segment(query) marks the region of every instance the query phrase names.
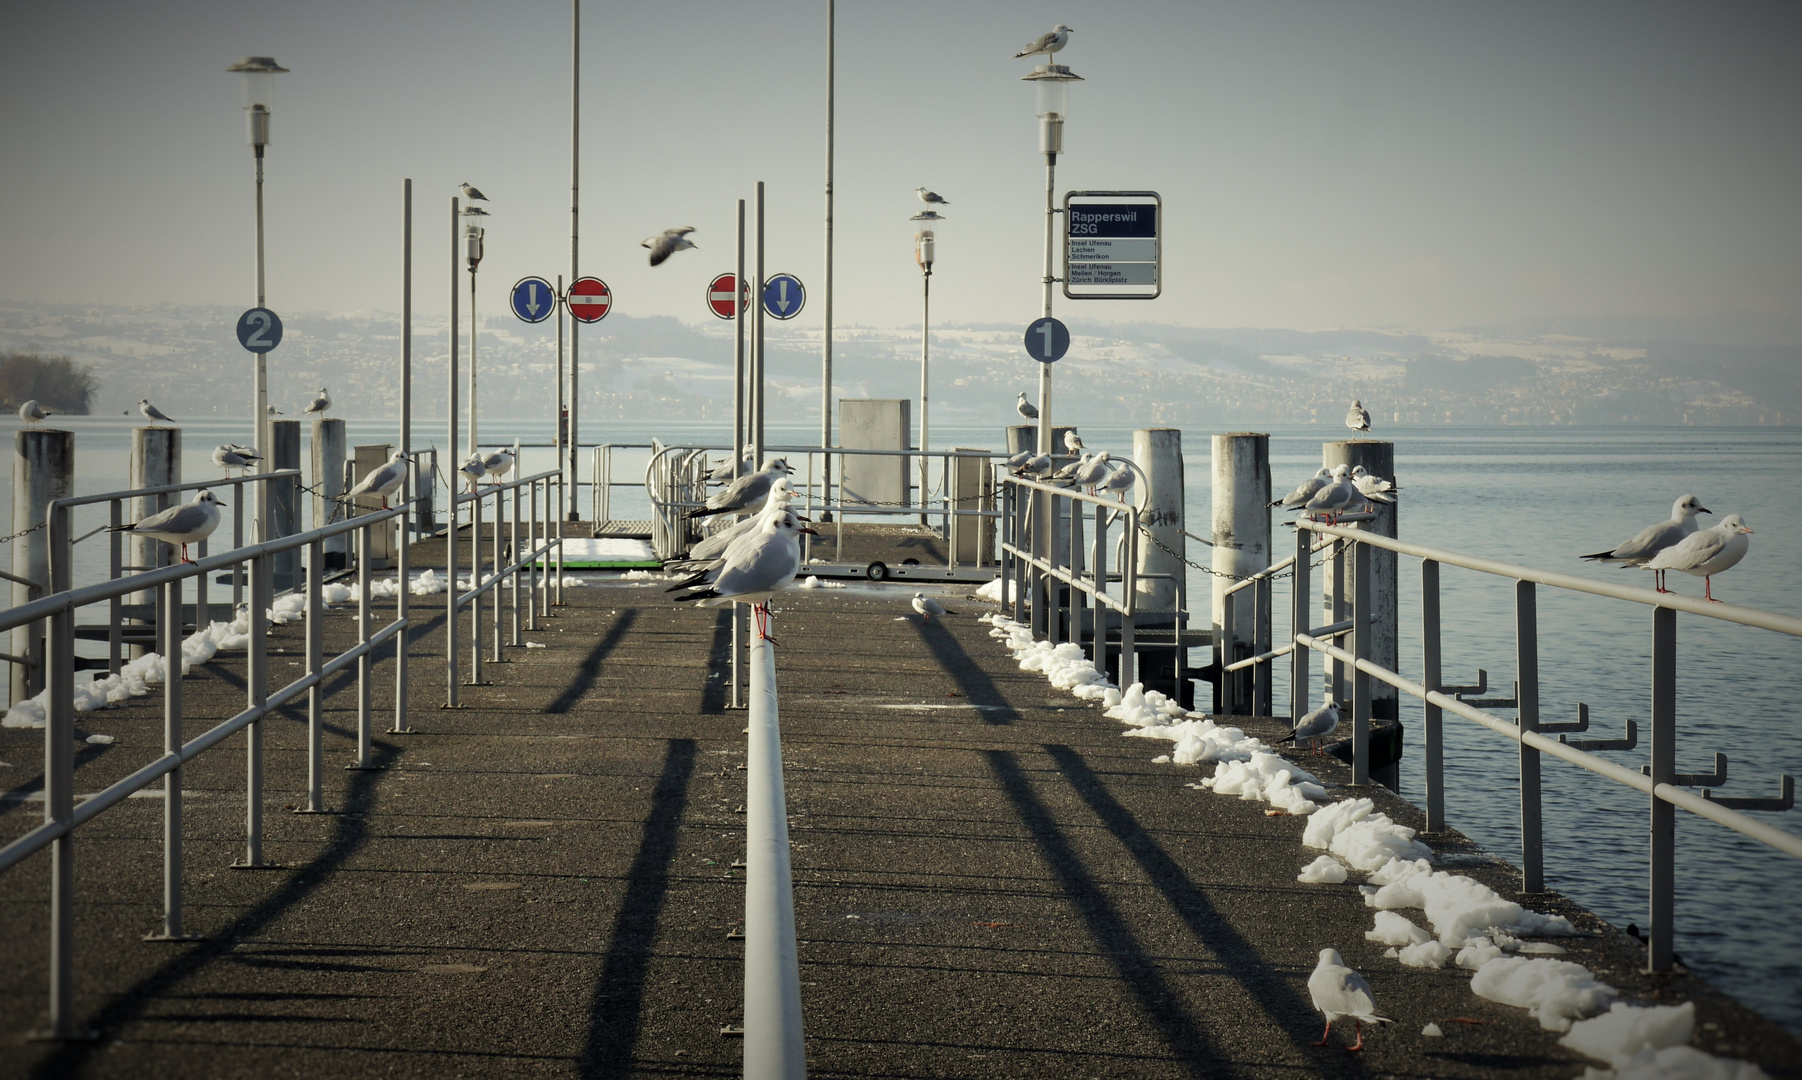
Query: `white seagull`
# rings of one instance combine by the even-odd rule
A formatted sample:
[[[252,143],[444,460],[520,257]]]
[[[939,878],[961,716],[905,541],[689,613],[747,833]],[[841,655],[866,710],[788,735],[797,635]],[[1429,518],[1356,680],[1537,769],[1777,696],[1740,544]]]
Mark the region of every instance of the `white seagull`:
[[[479,455],[473,455],[462,463],[458,470],[468,478],[473,492],[481,478],[487,473],[483,458]]]
[[[1696,532],[1658,554],[1644,564],[1645,568],[1661,573],[1666,570],[1675,570],[1705,578],[1705,599],[1719,603],[1711,594],[1711,578],[1737,565],[1749,551],[1749,535],[1753,532],[1741,515],[1731,514],[1712,528]],[[1660,587],[1661,592],[1671,591]]]
[[[1348,428],[1355,431],[1370,431],[1370,415],[1363,407],[1360,400],[1354,399],[1346,414],[1345,423]]]
[[[138,410],[144,417],[151,421],[153,426],[158,422],[171,424],[176,423],[155,406],[150,403],[148,399],[141,399],[138,405]]]
[[[1361,465],[1355,465],[1350,473],[1350,481],[1359,494],[1366,500],[1368,510],[1370,503],[1377,502],[1392,504],[1396,501],[1390,496],[1399,490],[1391,480],[1380,478],[1370,473]]]
[[[130,533],[155,539],[166,543],[180,545],[182,562],[193,563],[188,556],[188,546],[206,539],[219,526],[221,503],[206,489],[201,489],[191,502],[171,507],[131,525],[111,526],[109,531]]]
[[[1103,449],[1088,457],[1086,463],[1072,474],[1071,479],[1075,484],[1093,489],[1095,485],[1099,484],[1111,477],[1110,452]]]
[[[1136,483],[1136,474],[1130,466],[1121,463],[1111,475],[1097,484],[1095,490],[1097,494],[1109,494],[1124,501],[1125,495]]]
[[[757,513],[765,505],[776,478],[789,475],[794,472],[783,457],[769,456],[760,471],[743,476],[724,489],[709,497],[704,508],[691,510],[687,516],[691,519],[724,513],[743,512]]]
[[[1330,1035],[1333,1022],[1343,1017],[1352,1017],[1357,1025],[1357,1041],[1346,1049],[1354,1052],[1362,1049],[1362,1022],[1389,1023],[1392,1019],[1377,1015],[1373,992],[1367,982],[1359,973],[1345,965],[1338,951],[1330,947],[1320,950],[1318,964],[1310,976],[1308,984],[1313,1006],[1326,1017],[1326,1028],[1321,1039],[1313,1045],[1325,1045]]]
[[[1025,392],[1020,392],[1017,403],[1017,410],[1022,417],[1030,421],[1038,419],[1040,414],[1036,406],[1029,402]]]
[[[766,504],[762,510],[704,538],[688,551],[684,558],[667,564],[665,569],[677,571],[713,568],[734,541],[762,525],[762,519],[789,508],[793,498],[789,477],[783,475],[773,482]]]
[[[40,406],[36,399],[31,399],[21,404],[18,410],[19,417],[28,425],[40,422],[47,418],[50,414]]]
[[[323,417],[330,408],[332,403],[327,388],[323,387],[302,412],[307,415],[316,414]]]
[[[945,608],[935,600],[917,592],[913,595],[912,604],[913,609],[922,616],[924,622],[930,623],[934,615],[942,616],[958,614]]]
[[[722,463],[714,467],[707,475],[706,479],[711,482],[727,482],[734,479],[734,462],[728,456]],[[753,471],[754,462],[753,458],[754,444],[747,443],[743,449],[738,465],[741,466],[736,470],[739,475],[744,475]]]
[[[666,229],[662,234],[648,238],[641,242],[641,246],[650,249],[649,264],[653,267],[660,265],[677,251],[689,249],[699,249],[686,237],[696,229],[691,226]]]
[[[1052,473],[1051,479],[1055,481],[1066,480],[1072,480],[1078,471],[1086,469],[1089,465],[1093,455],[1084,454],[1079,458],[1065,464]]]
[[[375,494],[381,497],[383,510],[389,509],[388,498],[400,489],[405,479],[405,464],[408,460],[408,455],[396,449],[387,463],[372,470],[348,492],[342,498],[347,501],[366,495]]]
[[[460,186],[460,190],[465,197],[474,201],[487,201],[487,197],[478,189],[467,182],[463,182]]]
[[[929,206],[949,206],[949,202],[937,193],[923,187],[916,187],[916,193],[920,200]]]
[[[1028,56],[1042,54],[1048,56],[1061,50],[1067,43],[1073,29],[1060,23],[1051,31],[1030,42],[1019,52],[1014,54],[1014,58],[1022,58]]]
[[[1025,450],[1011,456],[1006,459],[1003,464],[1010,471],[1022,467],[1035,456],[1034,451]]]
[[[801,566],[800,535],[814,533],[790,511],[767,518],[760,532],[743,538],[733,545],[717,576],[709,586],[676,598],[679,602],[693,600],[700,607],[715,607],[730,603],[752,603],[759,639],[768,640],[768,602],[774,594],[789,586]]]
[[[493,478],[498,482],[500,477],[513,467],[515,459],[514,455],[508,450],[502,449],[494,452],[482,459],[482,465],[486,474]]]
[[[1336,729],[1341,720],[1340,707],[1337,702],[1329,698],[1324,705],[1305,714],[1294,726],[1290,732],[1277,740],[1278,744],[1294,741],[1299,747],[1303,741],[1312,741],[1314,753],[1319,753],[1319,741]]]
[[[1015,476],[1034,478],[1042,480],[1052,472],[1053,460],[1050,454],[1036,454],[1028,459],[1015,470]]]
[[[1349,480],[1349,468],[1342,464],[1333,467],[1330,482],[1319,490],[1304,506],[1305,511],[1315,518],[1324,516],[1330,521],[1357,501],[1359,493]]]
[[[1699,499],[1690,493],[1675,500],[1669,520],[1646,527],[1630,539],[1611,549],[1581,556],[1585,560],[1618,563],[1625,567],[1642,566],[1659,553],[1677,544],[1697,531],[1696,514],[1713,512],[1702,506]],[[1664,573],[1661,569],[1655,576],[1655,587],[1660,591],[1665,591]]]
[[[235,447],[228,445],[221,445],[212,450],[211,459],[215,465],[228,471],[232,469],[247,470],[256,459],[256,455],[246,455],[239,452]]]
[[[1081,454],[1086,448],[1081,438],[1074,430],[1066,430],[1063,434],[1063,440],[1066,452],[1072,455]]]
[[[1292,491],[1281,499],[1270,502],[1268,507],[1280,507],[1286,509],[1293,509],[1304,506],[1320,489],[1331,482],[1331,472],[1327,467],[1321,466],[1315,475],[1302,482]]]

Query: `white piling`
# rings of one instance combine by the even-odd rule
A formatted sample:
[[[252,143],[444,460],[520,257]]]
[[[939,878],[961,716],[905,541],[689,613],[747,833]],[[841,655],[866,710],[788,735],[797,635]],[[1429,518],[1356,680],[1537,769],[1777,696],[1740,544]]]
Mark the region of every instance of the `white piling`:
[[[1236,580],[1263,570],[1273,561],[1270,511],[1271,485],[1268,433],[1236,432],[1212,436],[1212,568],[1218,576],[1212,579],[1211,621],[1216,638],[1215,652],[1221,674],[1217,675],[1217,709],[1231,715],[1249,715],[1256,710],[1252,700],[1253,674],[1251,668],[1225,675],[1225,665],[1255,654],[1257,642],[1269,640],[1270,611],[1258,611],[1252,586],[1227,597],[1224,590]],[[1223,628],[1231,626],[1231,641],[1223,638]],[[1232,604],[1231,619],[1227,619],[1226,604]]]
[[[129,488],[134,489],[181,484],[181,430],[169,427],[140,427],[133,429],[129,461]],[[167,566],[175,559],[175,550],[159,540],[131,536],[126,553],[127,565],[140,570]],[[140,521],[182,500],[182,494],[176,493],[134,498],[127,507],[127,522]],[[158,599],[157,590],[140,590],[129,595],[128,604],[154,606]],[[155,643],[132,643],[128,655],[134,659],[156,650]],[[181,617],[178,610],[172,617]]]
[[[308,481],[312,489],[311,506],[311,528],[319,528],[349,516],[347,507],[337,501],[344,492],[344,465],[346,458],[345,420],[316,416],[312,421],[310,449],[311,465]],[[330,569],[346,567],[351,540],[347,533],[325,539],[325,568]]]
[[[1184,592],[1182,586],[1186,572],[1184,470],[1180,428],[1151,428],[1135,430],[1131,460],[1138,465],[1144,476],[1128,496],[1141,510],[1137,561],[1136,630],[1141,633],[1147,629],[1172,631],[1178,628],[1178,611]],[[1189,706],[1193,696],[1181,670],[1185,650],[1171,649],[1147,653],[1136,666],[1146,686],[1173,696]]]
[[[1371,644],[1366,654],[1372,662],[1390,670],[1399,670],[1397,554],[1380,549],[1371,550]],[[1329,469],[1339,465],[1361,466],[1377,477],[1394,480],[1394,446],[1391,442],[1359,439],[1328,442],[1323,445],[1322,464]],[[1354,560],[1345,558],[1343,587],[1336,577],[1332,559],[1324,564],[1324,592],[1327,608],[1322,624],[1333,621],[1331,611],[1334,597],[1338,595],[1345,610],[1351,613],[1356,595]],[[1378,680],[1372,680],[1371,719],[1394,721],[1400,716],[1396,689]],[[1378,516],[1374,521],[1358,523],[1352,527],[1392,538],[1398,537],[1396,504],[1372,502]],[[1350,698],[1349,672],[1340,691],[1342,702]]]
[[[16,607],[49,591],[50,542],[45,522],[49,502],[73,495],[74,457],[74,435],[72,431],[38,427],[16,431],[11,526],[7,534],[34,529],[11,542],[11,575],[37,584],[33,586],[11,581],[11,605]],[[45,637],[46,623],[38,622],[11,631],[11,654],[29,660],[32,666],[10,664],[10,701],[16,703],[34,695],[44,687]]]

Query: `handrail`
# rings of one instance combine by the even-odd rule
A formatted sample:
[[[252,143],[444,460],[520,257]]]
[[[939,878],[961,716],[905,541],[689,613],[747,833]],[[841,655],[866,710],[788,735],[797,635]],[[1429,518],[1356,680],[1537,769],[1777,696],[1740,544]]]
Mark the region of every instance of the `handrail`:
[[[744,1007],[744,1076],[775,1080],[799,1080],[807,1076],[785,792],[774,649],[770,639],[758,637],[750,647],[750,687],[747,748]]]
[[[51,506],[74,507],[110,501],[114,499],[135,498],[225,486],[236,486],[277,479],[301,477],[300,469],[282,469],[265,472],[251,473],[238,477],[223,477],[214,479],[142,488],[136,488],[104,493],[75,496],[54,500]]]

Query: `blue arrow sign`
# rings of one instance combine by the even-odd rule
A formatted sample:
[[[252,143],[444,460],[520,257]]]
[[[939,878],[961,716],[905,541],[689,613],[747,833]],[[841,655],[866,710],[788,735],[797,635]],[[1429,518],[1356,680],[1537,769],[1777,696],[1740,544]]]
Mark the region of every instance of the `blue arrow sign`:
[[[766,279],[763,291],[763,304],[767,313],[776,319],[785,320],[792,318],[800,312],[805,302],[805,290],[799,279],[790,274],[782,273]]]
[[[510,305],[514,314],[523,321],[530,323],[543,322],[557,310],[557,293],[545,278],[529,276],[519,280],[513,287],[510,294]]]
[[[282,339],[283,327],[280,318],[270,309],[259,307],[248,310],[241,315],[236,328],[237,336],[241,346],[253,353],[265,354],[275,349]]]
[[[1035,321],[1028,326],[1024,338],[1025,349],[1033,359],[1043,363],[1053,363],[1060,359],[1068,352],[1070,344],[1070,334],[1066,325],[1054,318],[1046,317]]]

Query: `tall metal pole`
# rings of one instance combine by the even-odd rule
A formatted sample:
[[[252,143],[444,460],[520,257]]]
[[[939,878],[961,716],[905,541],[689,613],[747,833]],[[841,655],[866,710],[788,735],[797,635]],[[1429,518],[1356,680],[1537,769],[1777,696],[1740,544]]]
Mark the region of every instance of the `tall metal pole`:
[[[929,444],[929,357],[930,265],[923,265],[922,344],[921,349],[920,388],[921,415],[920,420],[919,460],[921,523],[926,525],[930,520],[926,513],[929,487],[929,460],[926,452]]]
[[[468,451],[471,456],[479,454],[477,406],[477,326],[476,297],[478,268],[472,264],[469,275],[469,296],[470,342],[468,366]]]
[[[412,370],[412,179],[404,180],[403,213],[403,277],[401,351],[401,406],[399,451],[406,456],[400,493],[403,506],[415,495],[415,470],[411,456]],[[397,563],[398,584],[396,619],[404,623],[409,615],[410,546],[409,533],[415,514],[409,505],[399,521]],[[396,643],[395,702],[394,732],[409,731],[407,706],[409,695],[407,634],[403,631]]]
[[[579,154],[580,76],[580,0],[572,0],[572,131],[571,154],[571,249],[570,280],[572,284],[579,279],[578,259],[579,215]],[[579,323],[571,317],[570,328],[568,478],[566,484],[568,495],[568,521],[579,521],[577,502],[579,487],[579,372],[578,349]]]
[[[833,292],[833,180],[834,156],[836,0],[828,0],[828,31],[826,117],[824,269],[824,324],[822,338],[822,393],[821,448],[832,446],[833,415],[832,400]],[[824,467],[821,493],[822,501],[830,505],[832,454],[823,454]]]
[[[765,210],[764,181],[758,181],[756,191],[756,272],[755,283],[750,299],[753,309],[752,411],[751,416],[754,467],[761,468],[765,452],[765,378],[763,289],[765,285]]]
[[[744,325],[745,307],[740,301],[734,309],[735,363],[734,420],[732,451],[734,481],[740,476],[743,448],[747,442],[746,389],[747,381]],[[737,235],[735,284],[741,302],[746,290],[745,275],[746,255],[746,203],[741,198],[737,203]],[[760,467],[761,461],[753,461],[753,469]]]
[[[564,380],[564,334],[563,277],[560,273],[557,277],[556,296],[553,301],[557,306],[554,316],[557,328],[556,380],[556,400],[557,404],[554,435],[555,459],[561,470],[565,461],[566,423],[567,409]],[[546,521],[556,516],[558,508],[549,502],[549,492],[547,488]]]
[[[1051,318],[1053,310],[1055,207],[1055,150],[1046,149],[1045,234],[1043,284],[1043,317]],[[1044,558],[1051,551],[1053,531],[1053,504],[1049,495],[1039,492],[1033,494],[1032,520],[1033,530],[1031,550],[1036,558]],[[1052,429],[1052,364],[1041,362],[1038,399],[1039,419],[1036,451],[1040,454],[1053,454]],[[1033,631],[1035,635],[1047,633],[1051,628],[1051,594],[1056,587],[1036,569],[1032,571]]]
[[[264,471],[272,468],[272,445],[269,437],[267,360],[265,351],[255,354],[253,401],[254,443]],[[263,189],[265,146],[255,145],[256,278],[257,308],[265,307],[265,241]],[[256,528],[255,539],[260,542],[270,539],[262,532],[268,519],[269,483],[256,484]]]
[[[458,335],[459,199],[452,197],[450,203],[450,316],[448,322],[448,361],[447,446],[451,459],[445,476],[449,493],[446,538],[446,611],[447,707],[459,707],[459,666],[457,656],[458,589],[457,566],[457,478],[463,474],[455,467],[455,448],[458,443],[458,373],[457,369]]]

